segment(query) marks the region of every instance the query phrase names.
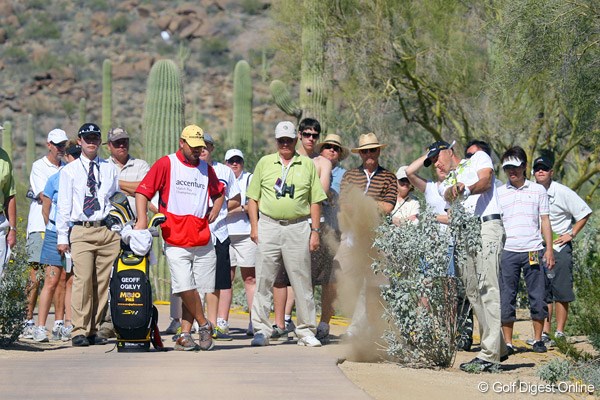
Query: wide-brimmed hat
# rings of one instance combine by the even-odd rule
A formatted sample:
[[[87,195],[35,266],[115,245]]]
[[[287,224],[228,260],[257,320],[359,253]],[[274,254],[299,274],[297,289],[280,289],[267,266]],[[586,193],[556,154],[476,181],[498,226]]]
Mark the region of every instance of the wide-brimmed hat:
[[[320,153],[321,149],[324,144],[332,144],[338,146],[341,150],[339,156],[339,161],[341,161],[348,157],[350,150],[346,147],[341,144],[341,137],[336,134],[328,134],[324,140],[324,141],[317,144],[315,146],[317,152]]]
[[[386,144],[380,144],[375,134],[370,132],[366,134],[361,134],[359,138],[359,144],[357,148],[350,149],[354,153],[358,153],[360,150],[376,148],[383,148],[387,146]]]

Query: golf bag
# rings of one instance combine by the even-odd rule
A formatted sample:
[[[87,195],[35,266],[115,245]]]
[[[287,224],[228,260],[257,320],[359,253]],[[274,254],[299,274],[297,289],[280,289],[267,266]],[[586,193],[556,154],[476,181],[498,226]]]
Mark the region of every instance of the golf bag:
[[[133,222],[133,214],[125,195],[118,192],[110,199],[115,209],[109,214],[108,225],[111,230],[122,233],[121,247],[118,256],[114,262],[110,280],[109,300],[111,315],[117,339],[117,352],[138,352],[149,351],[151,342],[157,350],[162,350],[163,346],[157,324],[158,318],[158,310],[152,303],[152,290],[149,277],[149,251],[143,255],[137,255],[126,240],[124,233],[128,228],[130,233]],[[151,220],[149,229],[153,235],[156,227],[165,220],[164,214],[156,214]]]

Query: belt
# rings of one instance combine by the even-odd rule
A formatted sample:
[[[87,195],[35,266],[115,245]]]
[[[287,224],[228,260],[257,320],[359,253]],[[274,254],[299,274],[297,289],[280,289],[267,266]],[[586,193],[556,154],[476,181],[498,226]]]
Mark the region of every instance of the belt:
[[[493,220],[501,220],[502,218],[501,214],[490,214],[480,218],[481,223],[482,222],[485,222]]]
[[[106,226],[106,221],[104,220],[100,220],[102,221],[79,221],[72,223],[75,225],[82,226],[86,228]]]
[[[268,221],[276,223],[280,225],[285,226],[303,222],[308,220],[310,218],[307,216],[294,219],[284,220],[274,219],[264,214],[260,213],[260,218],[262,218]]]

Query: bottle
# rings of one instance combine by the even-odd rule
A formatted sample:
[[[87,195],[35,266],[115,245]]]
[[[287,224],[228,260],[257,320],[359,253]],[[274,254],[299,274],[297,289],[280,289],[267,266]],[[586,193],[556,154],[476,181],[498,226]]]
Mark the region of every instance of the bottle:
[[[63,258],[63,266],[65,270],[66,273],[68,273],[72,272],[72,262],[71,253],[68,251],[64,253]]]

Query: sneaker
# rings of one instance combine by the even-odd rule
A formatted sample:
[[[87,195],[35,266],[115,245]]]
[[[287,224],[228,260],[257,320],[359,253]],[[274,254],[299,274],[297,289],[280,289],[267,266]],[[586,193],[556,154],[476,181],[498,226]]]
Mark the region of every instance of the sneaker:
[[[277,326],[278,325],[273,325],[273,330],[271,335],[271,339],[276,340],[281,339],[279,338],[285,337],[287,338],[288,331],[286,329],[282,329]]]
[[[541,338],[544,344],[548,347],[552,347],[556,344],[555,343],[550,337],[547,333],[543,332]],[[536,341],[534,338],[530,338],[532,339],[527,339],[526,342],[528,345],[533,346]]]
[[[554,336],[556,340],[557,339],[565,339],[566,341],[566,337],[564,333],[560,331],[556,331]]]
[[[543,341],[536,341],[533,345],[533,351],[537,353],[543,353],[547,352],[547,348]]]
[[[48,342],[49,340],[46,332],[46,328],[43,326],[39,326],[34,329],[32,337],[34,341],[41,342]]]
[[[456,344],[458,350],[465,351],[467,352],[470,351],[472,344],[473,341],[471,337],[467,335],[461,335]]]
[[[269,340],[264,334],[260,333],[256,333],[253,338],[251,342],[251,346],[256,347],[268,346],[269,344]]]
[[[181,333],[181,322],[175,319],[171,319],[171,321],[169,325],[165,331],[165,334],[172,334],[170,335]]]
[[[197,321],[195,320],[194,319],[193,324],[191,329],[191,333],[199,333],[199,325]]]
[[[205,325],[199,326],[198,330],[199,336],[199,345],[200,349],[206,351],[211,350],[214,346],[213,338],[212,337],[213,331],[213,327],[209,320]]]
[[[234,338],[228,334],[228,328],[224,328],[216,326],[213,331],[212,338],[216,340],[229,341],[230,341]]]
[[[489,371],[496,365],[494,363],[487,361],[481,359],[476,357],[472,360],[468,362],[460,364],[460,369],[465,372],[475,373]]]
[[[64,324],[61,329],[61,340],[65,342],[70,340],[71,338],[71,333],[73,329],[73,325],[64,326]]]
[[[320,322],[317,328],[315,337],[319,340],[322,340],[327,338],[329,334],[330,330],[330,328],[329,324],[324,322]]]
[[[516,349],[515,349],[514,345],[507,343],[506,342],[507,352],[507,356],[511,356],[515,354],[516,353]]]
[[[20,334],[21,338],[29,339],[33,339],[33,334],[35,329],[35,325],[32,323],[26,323],[23,330],[22,334],[21,335]]]
[[[72,346],[77,347],[87,347],[89,346],[89,342],[87,338],[83,335],[77,335],[71,339],[72,343]]]
[[[54,341],[58,341],[62,339],[62,330],[64,326],[63,322],[58,324],[55,324],[52,330],[52,340]]]
[[[197,351],[201,349],[194,341],[190,333],[182,333],[176,341],[174,348],[174,350],[179,351]]]
[[[251,337],[254,336],[253,325],[252,327],[252,322],[250,322],[246,331],[246,335]]]
[[[321,342],[314,336],[307,336],[299,339],[297,343],[298,346],[317,347],[321,347]]]
[[[296,328],[295,324],[294,323],[290,318],[289,320],[285,320],[285,331],[287,331],[289,333],[294,333]]]

